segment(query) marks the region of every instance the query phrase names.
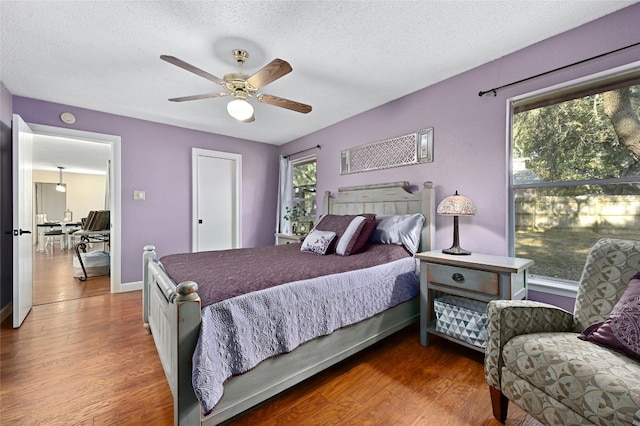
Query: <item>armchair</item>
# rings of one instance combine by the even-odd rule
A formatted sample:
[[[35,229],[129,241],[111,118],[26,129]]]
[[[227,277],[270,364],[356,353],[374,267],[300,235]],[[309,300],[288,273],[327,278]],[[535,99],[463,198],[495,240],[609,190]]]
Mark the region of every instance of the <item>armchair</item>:
[[[551,305],[539,302],[496,300],[488,303],[488,342],[485,359],[485,376],[489,385],[494,417],[501,422],[506,421],[508,401],[512,401],[542,423],[557,425],[640,425],[640,361],[620,352],[577,337],[590,325],[607,320],[612,310],[627,288],[629,281],[640,268],[640,241],[608,239],[600,239],[590,250],[580,281],[573,314]]]

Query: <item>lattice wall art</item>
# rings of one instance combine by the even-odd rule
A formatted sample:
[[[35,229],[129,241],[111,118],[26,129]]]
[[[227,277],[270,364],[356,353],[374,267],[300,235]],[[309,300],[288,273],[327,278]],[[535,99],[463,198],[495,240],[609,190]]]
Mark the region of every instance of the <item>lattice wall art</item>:
[[[426,128],[418,131],[352,148],[341,152],[341,174],[349,174],[429,162],[433,162],[433,128]]]

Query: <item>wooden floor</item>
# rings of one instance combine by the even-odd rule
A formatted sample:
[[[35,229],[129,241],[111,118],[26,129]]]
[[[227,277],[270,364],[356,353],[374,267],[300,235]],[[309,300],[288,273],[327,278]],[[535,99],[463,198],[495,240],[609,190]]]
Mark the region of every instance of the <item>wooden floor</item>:
[[[33,305],[40,305],[110,293],[110,279],[108,275],[92,277],[83,282],[73,276],[74,273],[72,263],[75,254],[75,250],[61,250],[58,245],[54,247],[48,246],[45,252],[37,251],[35,245],[33,256]],[[101,244],[97,244],[87,250],[102,250]]]
[[[12,329],[10,319],[4,322],[0,331],[0,425],[170,425],[173,421],[172,398],[151,337],[145,334],[142,327],[140,291],[120,294],[101,294],[35,306],[20,329]],[[420,346],[417,326],[411,326],[323,373],[278,396],[230,423],[240,425],[473,425],[499,426],[492,416],[487,386],[484,378],[481,354],[435,337],[428,348]],[[506,425],[540,425],[512,404]]]

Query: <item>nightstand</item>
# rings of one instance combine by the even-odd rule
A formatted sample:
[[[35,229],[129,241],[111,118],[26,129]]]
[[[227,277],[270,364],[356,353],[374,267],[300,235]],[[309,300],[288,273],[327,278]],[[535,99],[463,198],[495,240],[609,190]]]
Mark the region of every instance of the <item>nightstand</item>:
[[[305,236],[301,235],[300,235],[277,233],[276,236],[276,245],[280,245],[296,243],[300,243],[304,240]]]
[[[422,345],[427,346],[429,334],[434,334],[461,344],[476,350],[484,352],[484,348],[436,330],[435,321],[434,300],[437,295],[451,295],[482,302],[486,302],[496,299],[525,299],[527,295],[527,269],[533,265],[535,261],[528,259],[488,255],[472,253],[471,255],[454,255],[444,254],[441,250],[417,253],[416,258],[420,260],[420,308],[421,316],[420,337]]]

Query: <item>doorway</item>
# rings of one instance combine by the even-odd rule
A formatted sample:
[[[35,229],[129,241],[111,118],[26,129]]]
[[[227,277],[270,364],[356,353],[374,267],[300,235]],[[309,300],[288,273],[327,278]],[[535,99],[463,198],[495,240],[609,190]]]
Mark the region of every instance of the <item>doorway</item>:
[[[110,275],[90,277],[85,281],[81,281],[76,277],[78,270],[74,266],[75,251],[73,247],[74,240],[72,236],[54,238],[41,244],[34,241],[33,273],[33,291],[34,305],[63,301],[120,291],[120,155],[120,136],[115,136],[33,124],[29,124],[36,138],[45,138],[45,156],[61,155],[57,161],[66,163],[55,166],[65,166],[65,173],[58,178],[66,185],[68,201],[62,229],[69,223],[81,225],[81,218],[86,217],[90,210],[109,210],[111,233],[109,245],[103,247],[103,243],[97,243],[90,249],[110,251]],[[102,177],[89,164],[95,163],[95,156],[99,156],[102,163]],[[37,158],[39,148],[37,143],[34,149]],[[34,174],[40,173],[34,163]],[[34,229],[40,228],[34,222]]]

